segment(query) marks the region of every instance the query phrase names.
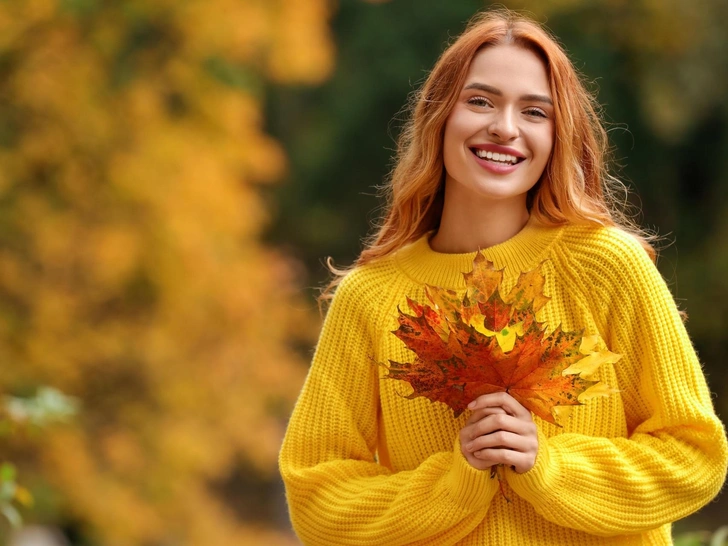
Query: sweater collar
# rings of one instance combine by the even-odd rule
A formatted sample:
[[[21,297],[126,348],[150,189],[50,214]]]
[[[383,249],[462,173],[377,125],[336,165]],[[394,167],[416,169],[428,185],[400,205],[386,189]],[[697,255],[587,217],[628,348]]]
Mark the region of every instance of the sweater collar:
[[[395,260],[402,271],[416,282],[457,290],[465,288],[463,273],[471,271],[476,252],[451,254],[436,252],[430,246],[429,241],[435,232],[429,232],[396,253]],[[504,242],[481,250],[482,254],[499,269],[505,268],[504,278],[516,277],[522,272],[533,270],[545,258],[546,250],[561,236],[562,228],[539,225],[532,216],[522,230],[514,236]]]

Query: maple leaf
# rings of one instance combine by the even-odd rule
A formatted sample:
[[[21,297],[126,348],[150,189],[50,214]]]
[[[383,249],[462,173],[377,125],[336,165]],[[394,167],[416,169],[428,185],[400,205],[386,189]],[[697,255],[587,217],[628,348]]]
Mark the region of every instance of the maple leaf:
[[[483,394],[507,392],[526,408],[545,421],[561,426],[557,421],[557,415],[564,417],[562,409],[580,405],[590,398],[607,395],[615,391],[606,385],[589,379],[602,363],[616,363],[622,357],[604,348],[599,336],[582,336],[583,332],[567,332],[558,327],[547,335],[545,325],[537,321],[536,314],[550,299],[543,294],[545,280],[540,267],[520,275],[516,284],[504,298],[501,292],[503,274],[478,251],[473,263],[473,271],[464,274],[467,289],[461,298],[454,291],[428,285],[424,289],[430,304],[422,304],[407,298],[412,315],[399,311],[399,328],[393,332],[416,356],[413,362],[402,363],[391,361],[387,367],[387,377],[408,382],[414,390],[406,398],[424,397],[432,401],[448,404],[457,418],[472,400]]]

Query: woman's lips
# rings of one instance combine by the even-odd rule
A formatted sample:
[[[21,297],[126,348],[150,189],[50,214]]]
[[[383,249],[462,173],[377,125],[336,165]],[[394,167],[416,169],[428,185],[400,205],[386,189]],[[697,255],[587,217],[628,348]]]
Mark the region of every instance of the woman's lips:
[[[513,164],[504,162],[498,162],[478,157],[478,156],[471,148],[471,152],[476,162],[485,169],[495,174],[508,174],[515,171],[524,160],[520,159],[517,163]]]

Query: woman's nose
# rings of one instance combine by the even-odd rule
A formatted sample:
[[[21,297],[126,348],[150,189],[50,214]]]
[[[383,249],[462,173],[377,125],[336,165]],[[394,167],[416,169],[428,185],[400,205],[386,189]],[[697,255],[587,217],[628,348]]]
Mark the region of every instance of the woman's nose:
[[[495,112],[488,128],[489,134],[498,138],[503,141],[510,141],[518,136],[518,127],[515,113],[510,107],[496,112]]]

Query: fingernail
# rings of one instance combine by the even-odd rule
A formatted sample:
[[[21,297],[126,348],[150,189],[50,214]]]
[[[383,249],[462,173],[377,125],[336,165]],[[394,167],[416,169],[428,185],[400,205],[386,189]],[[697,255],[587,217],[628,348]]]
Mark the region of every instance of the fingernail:
[[[473,444],[472,442],[467,444],[465,445],[467,446],[465,446],[467,450],[470,450],[472,448]]]
[[[472,402],[468,404],[468,408],[471,409],[475,407],[477,402],[474,399]]]

